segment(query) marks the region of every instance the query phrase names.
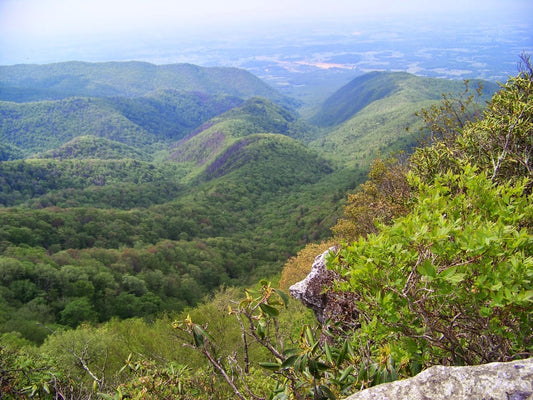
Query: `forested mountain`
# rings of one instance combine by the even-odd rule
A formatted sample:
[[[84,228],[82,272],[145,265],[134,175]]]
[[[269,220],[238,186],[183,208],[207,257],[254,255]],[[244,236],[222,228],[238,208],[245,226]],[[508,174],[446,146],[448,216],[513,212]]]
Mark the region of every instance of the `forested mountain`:
[[[95,98],[73,97],[60,100],[31,102],[27,103],[0,102],[0,138],[2,142],[18,148],[20,152],[27,156],[55,149],[79,136],[96,136],[122,143],[142,151],[146,158],[166,144],[179,140],[203,122],[242,103],[240,99],[233,97],[213,95],[202,93],[186,93],[166,89],[136,98],[115,97],[111,98]]]
[[[243,138],[258,133],[275,133],[284,135],[292,138],[301,139],[313,133],[313,128],[300,120],[295,113],[281,107],[265,99],[259,98],[252,98],[240,106],[234,108],[223,114],[212,119],[198,128],[186,138],[175,145],[171,154],[171,159],[177,162],[191,162],[196,165],[201,166],[213,161],[225,151],[230,150],[230,146],[239,146],[236,142],[244,143]]]
[[[331,95],[322,105],[315,115],[311,118],[311,122],[322,127],[330,127],[338,125],[348,120],[364,108],[377,101],[392,97],[395,101],[403,103],[414,102],[420,102],[430,100],[440,100],[443,93],[459,92],[463,89],[461,81],[455,81],[433,78],[426,78],[403,72],[370,72],[354,79]],[[484,88],[484,100],[488,100],[498,87],[494,82],[481,82]],[[476,82],[471,82],[472,87],[476,87]]]
[[[20,102],[59,99],[75,96],[92,97],[138,97],[160,89],[172,89],[188,92],[197,92],[227,95],[243,98],[258,96],[276,100],[284,99],[278,92],[252,74],[242,69],[222,67],[207,68],[189,64],[153,65],[148,62],[124,62],[90,63],[82,62],[69,62],[41,65],[26,65],[0,66],[0,100]]]
[[[277,272],[284,260],[308,241],[327,237],[339,211],[344,193],[362,181],[371,156],[379,151],[404,148],[411,142],[403,124],[411,122],[415,108],[440,96],[435,90],[455,90],[460,83],[419,78],[407,74],[373,73],[354,80],[325,103],[321,112],[313,119],[320,127],[305,122],[293,111],[258,94],[278,100],[282,97],[246,72],[230,69],[208,69],[190,65],[156,66],[144,63],[66,64],[2,67],[2,85],[27,90],[34,102],[0,101],[2,157],[0,168],[0,220],[0,242],[5,265],[26,263],[23,269],[6,281],[5,304],[7,316],[40,300],[52,308],[42,317],[30,314],[41,323],[62,324],[61,313],[72,302],[85,298],[97,321],[103,321],[115,315],[126,317],[162,311],[174,303],[176,310],[192,304],[221,284],[240,284]],[[79,252],[67,265],[83,269],[88,258],[99,264],[98,269],[114,276],[114,283],[102,293],[90,272],[84,280],[92,289],[85,293],[66,292],[62,282],[41,284],[32,270],[42,262],[61,276],[62,264],[56,257],[74,251]],[[105,295],[118,296],[127,292],[130,303],[143,302],[141,296],[152,295],[151,306],[129,313],[102,307]],[[196,287],[193,292],[158,288],[150,284],[146,268],[177,282],[185,281]],[[160,259],[164,246],[189,249],[201,261],[207,252],[221,264],[194,261],[180,253]],[[146,289],[132,292],[121,282],[125,270]],[[126,249],[129,255],[117,270],[117,256]],[[50,284],[63,294],[58,298],[49,295]],[[158,261],[138,261],[153,251]],[[21,302],[17,286],[25,287],[28,293]],[[26,245],[40,256],[28,259]],[[8,316],[3,331],[14,324]],[[55,100],[42,100],[44,92]],[[94,256],[100,250],[110,256]],[[4,99],[12,92],[3,90]],[[325,114],[333,119],[324,123]],[[171,265],[182,265],[178,272]]]
[[[443,94],[447,96],[451,94],[463,96],[464,102],[471,94],[481,110],[498,87],[494,82],[468,82],[466,86],[464,82],[433,78],[425,78],[402,72],[373,72],[356,78],[341,88],[326,100],[319,111],[311,118],[312,122],[322,127],[324,134],[310,143],[310,147],[344,163],[351,166],[366,165],[377,156],[404,149],[412,149],[420,138],[421,119],[414,114],[421,109],[428,107],[442,99]],[[476,92],[478,87],[482,88],[480,96]]]
[[[113,347],[166,364],[179,356],[182,364],[201,365],[194,357],[165,353],[164,346],[149,350],[134,347],[145,339],[129,336],[147,329],[148,321],[168,321],[186,310],[207,317],[193,307],[221,288],[256,284],[262,277],[277,280],[284,263],[307,244],[329,239],[343,209],[345,196],[365,180],[372,158],[396,150],[410,151],[419,132],[414,111],[437,105],[442,93],[459,92],[459,96],[470,96],[461,82],[423,78],[403,73],[372,73],[355,79],[328,99],[316,116],[305,122],[283,97],[248,73],[234,69],[202,68],[187,64],[160,66],[137,62],[92,64],[74,62],[41,66],[0,67],[0,189],[0,348],[6,342],[38,345],[52,353],[56,338],[105,325],[125,332],[109,334],[126,344]],[[112,353],[109,371],[119,371],[127,354]],[[113,384],[103,380],[94,384],[107,393]],[[268,315],[281,302],[261,306]],[[479,98],[473,114],[483,107],[484,96]],[[484,83],[487,94],[495,91],[493,84]],[[257,358],[265,354],[256,348],[250,348]],[[127,324],[138,324],[140,331],[126,328]],[[172,335],[158,331],[158,340]],[[261,326],[264,335],[272,326]],[[227,340],[232,350],[236,340]]]

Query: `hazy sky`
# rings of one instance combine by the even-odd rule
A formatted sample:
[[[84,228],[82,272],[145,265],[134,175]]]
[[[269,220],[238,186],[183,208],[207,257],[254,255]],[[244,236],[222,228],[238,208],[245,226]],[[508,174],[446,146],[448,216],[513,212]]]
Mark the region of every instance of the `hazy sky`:
[[[252,0],[0,0],[0,35],[20,36],[96,33],[107,33],[143,29],[157,30],[178,25],[193,27],[207,27],[211,24],[234,24],[246,21],[261,21],[270,20],[278,22],[289,19],[312,19],[355,15],[398,14],[434,14],[448,10],[468,13],[474,10],[493,10],[497,12],[502,9],[522,15],[533,15],[533,0],[448,0],[444,1],[426,0],[269,0],[262,1]]]
[[[465,15],[482,13],[499,17],[504,14],[524,19],[533,14],[533,0],[266,0],[262,1],[252,0],[0,0],[0,63],[35,62],[43,59],[42,55],[57,49],[76,46],[81,37],[111,41],[118,35],[125,36],[132,32],[137,38],[143,35],[162,36],[169,33],[184,32],[198,34],[214,34],[213,39],[243,26],[255,30],[256,34],[262,34],[261,29],[280,29],[296,22],[312,22],[318,28],[322,23],[353,18],[435,16],[444,13],[458,13]],[[41,53],[40,59],[32,56]],[[49,60],[55,60],[51,52]]]

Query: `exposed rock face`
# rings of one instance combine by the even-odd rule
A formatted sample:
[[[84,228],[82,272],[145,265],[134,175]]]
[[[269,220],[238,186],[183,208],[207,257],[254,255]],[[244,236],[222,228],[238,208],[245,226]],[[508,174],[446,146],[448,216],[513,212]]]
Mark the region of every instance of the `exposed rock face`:
[[[409,379],[384,384],[361,391],[347,398],[346,400],[471,400],[533,400],[533,358],[505,363],[493,363],[476,366],[454,367],[434,366]]]
[[[330,325],[336,325],[340,328],[352,328],[357,327],[357,319],[358,315],[354,305],[355,294],[343,292],[334,291],[333,286],[334,280],[340,278],[336,273],[327,269],[325,260],[327,256],[335,248],[331,248],[322,254],[316,257],[309,274],[305,279],[291,286],[289,289],[290,294],[295,298],[300,300],[306,306],[314,310],[317,320],[323,325],[329,322]]]

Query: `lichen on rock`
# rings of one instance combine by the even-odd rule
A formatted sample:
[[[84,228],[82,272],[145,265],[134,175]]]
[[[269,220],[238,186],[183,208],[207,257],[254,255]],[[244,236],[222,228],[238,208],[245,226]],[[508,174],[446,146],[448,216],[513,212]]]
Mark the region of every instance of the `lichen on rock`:
[[[328,269],[326,263],[326,259],[329,253],[335,251],[334,246],[320,255],[316,257],[309,274],[305,279],[292,285],[289,289],[291,296],[299,300],[307,307],[313,310],[318,321],[323,327],[329,330],[334,328],[343,330],[348,328],[353,329],[358,327],[358,315],[355,305],[356,293],[338,291],[334,289],[334,281],[342,278],[336,273]]]

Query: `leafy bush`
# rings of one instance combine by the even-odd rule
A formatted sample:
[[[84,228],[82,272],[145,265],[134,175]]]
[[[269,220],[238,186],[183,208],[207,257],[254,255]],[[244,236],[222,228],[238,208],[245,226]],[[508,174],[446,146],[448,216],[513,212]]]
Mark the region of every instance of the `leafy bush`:
[[[510,78],[494,96],[483,113],[480,120],[464,124],[464,128],[447,135],[441,134],[434,142],[432,146],[418,149],[411,159],[412,167],[416,174],[422,177],[429,182],[436,175],[451,169],[457,173],[461,171],[462,166],[466,163],[478,166],[482,172],[496,182],[503,183],[524,176],[528,176],[530,180],[529,186],[533,185],[533,108],[531,99],[533,95],[533,77],[530,71],[525,71],[514,77]],[[445,130],[446,126],[440,129]]]
[[[369,349],[371,356],[375,357],[387,347],[399,363],[405,365],[414,361],[425,366],[438,363],[451,364],[471,364],[504,360],[530,353],[532,349],[530,333],[533,292],[530,288],[533,275],[533,241],[530,229],[533,216],[533,196],[521,196],[525,184],[494,186],[486,177],[475,174],[475,169],[470,167],[460,175],[450,173],[438,176],[432,185],[425,184],[412,177],[418,188],[415,207],[409,215],[398,219],[391,227],[381,226],[381,232],[356,241],[341,251],[331,265],[347,282],[339,284],[342,289],[356,292],[360,297],[356,305],[360,314],[361,330],[356,335],[362,343],[374,343]]]

